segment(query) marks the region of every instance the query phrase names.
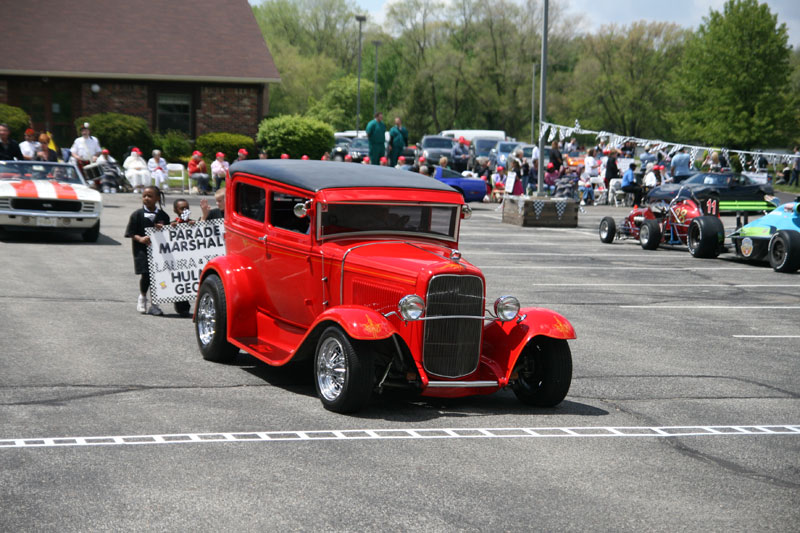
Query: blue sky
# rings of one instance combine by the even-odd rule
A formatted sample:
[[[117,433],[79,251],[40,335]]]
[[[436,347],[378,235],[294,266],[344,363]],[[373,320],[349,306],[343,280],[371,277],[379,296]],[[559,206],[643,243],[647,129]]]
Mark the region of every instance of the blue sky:
[[[668,1],[632,0],[551,0],[549,4],[568,4],[568,11],[577,14],[584,14],[585,28],[592,31],[607,23],[627,24],[642,19],[646,20],[674,22],[682,26],[696,28],[710,9],[721,10],[726,0],[672,0]],[[778,15],[778,21],[786,24],[789,34],[789,43],[796,47],[800,46],[800,0],[770,0],[766,2],[772,12]],[[381,0],[356,0],[356,4],[368,12],[370,21],[382,23],[384,19],[384,9],[391,1]]]

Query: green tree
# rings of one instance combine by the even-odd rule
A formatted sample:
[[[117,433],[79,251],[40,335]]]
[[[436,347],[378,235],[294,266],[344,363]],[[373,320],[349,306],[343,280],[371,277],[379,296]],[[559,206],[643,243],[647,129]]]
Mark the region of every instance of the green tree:
[[[345,76],[329,83],[325,88],[322,98],[313,103],[306,115],[331,125],[337,131],[355,129],[358,84],[357,76]],[[362,78],[361,83],[361,123],[358,128],[363,130],[372,115],[372,107],[371,103],[374,86],[373,82]]]
[[[777,23],[777,16],[772,14],[767,4],[760,4],[755,0],[728,0],[721,12],[712,10],[700,26],[696,36],[688,44],[672,88],[681,102],[668,116],[678,137],[685,142],[716,144],[734,148],[744,148],[782,144],[797,131],[796,96],[790,93],[789,49],[786,25]]]
[[[581,56],[572,74],[573,83],[569,91],[569,105],[575,117],[580,117],[581,123],[586,127],[640,137],[652,137],[666,134],[663,114],[672,104],[667,88],[666,81],[680,60],[687,33],[674,24],[659,22],[648,23],[640,20],[629,27],[604,26],[595,34],[584,36]]]

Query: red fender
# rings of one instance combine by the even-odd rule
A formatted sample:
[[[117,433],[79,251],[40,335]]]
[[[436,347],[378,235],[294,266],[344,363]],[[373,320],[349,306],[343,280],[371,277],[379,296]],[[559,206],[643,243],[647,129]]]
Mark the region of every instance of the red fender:
[[[263,281],[252,266],[247,264],[242,256],[225,256],[216,257],[207,263],[201,274],[200,284],[210,274],[217,274],[223,283],[227,304],[227,331],[228,337],[257,337],[257,296],[266,294],[263,285]]]
[[[505,383],[507,383],[518,358],[529,341],[537,336],[544,336],[557,339],[575,339],[576,335],[573,327],[567,319],[554,311],[542,308],[522,308],[519,313],[520,317],[525,316],[520,320],[516,319],[508,322],[495,321],[484,327],[482,353],[487,355],[496,362],[497,366],[505,371]]]
[[[321,313],[308,330],[313,331],[321,322],[332,321],[339,325],[350,337],[359,340],[379,340],[388,338],[397,332],[396,328],[381,314],[371,309],[355,305],[345,305],[331,308]]]

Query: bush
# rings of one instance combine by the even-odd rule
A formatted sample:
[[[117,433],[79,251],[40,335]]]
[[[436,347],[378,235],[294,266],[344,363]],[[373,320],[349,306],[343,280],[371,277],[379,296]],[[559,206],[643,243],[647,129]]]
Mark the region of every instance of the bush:
[[[97,137],[103,147],[108,149],[113,157],[121,159],[122,155],[127,152],[129,146],[136,146],[141,150],[144,158],[148,159],[153,146],[153,137],[146,121],[139,117],[115,113],[102,113],[89,116],[79,117],[75,122],[77,135],[80,135],[81,125],[85,122],[89,122],[92,135]]]
[[[274,158],[283,153],[287,153],[293,158],[298,158],[306,154],[312,159],[318,159],[334,145],[333,129],[328,125],[316,119],[297,115],[284,115],[278,117],[263,120],[259,126],[257,137],[257,142]]]
[[[10,138],[17,141],[23,140],[24,136],[24,131],[29,127],[30,121],[29,115],[21,108],[4,104],[0,104],[0,123],[4,123],[8,125],[11,131]]]
[[[223,152],[227,160],[231,161],[235,160],[239,149],[242,148],[248,150],[248,159],[257,158],[257,150],[254,140],[250,137],[241,134],[223,133],[211,133],[199,136],[195,142],[195,149],[200,151],[204,154],[204,158],[214,160],[216,152]]]
[[[169,162],[178,162],[183,159],[187,159],[191,156],[192,150],[192,143],[188,136],[182,132],[174,130],[170,130],[163,134],[156,133],[153,136],[154,147],[162,151],[162,156]]]

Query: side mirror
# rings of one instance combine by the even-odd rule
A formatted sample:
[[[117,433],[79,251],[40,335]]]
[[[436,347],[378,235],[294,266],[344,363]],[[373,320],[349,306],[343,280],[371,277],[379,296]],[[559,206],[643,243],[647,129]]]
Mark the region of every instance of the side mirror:
[[[297,203],[293,208],[294,215],[298,218],[303,218],[307,216],[309,211],[311,207],[311,201],[309,200],[302,203]]]
[[[461,218],[467,220],[465,219],[470,219],[472,215],[472,211],[471,207],[467,204],[463,204],[462,206],[461,213]]]

